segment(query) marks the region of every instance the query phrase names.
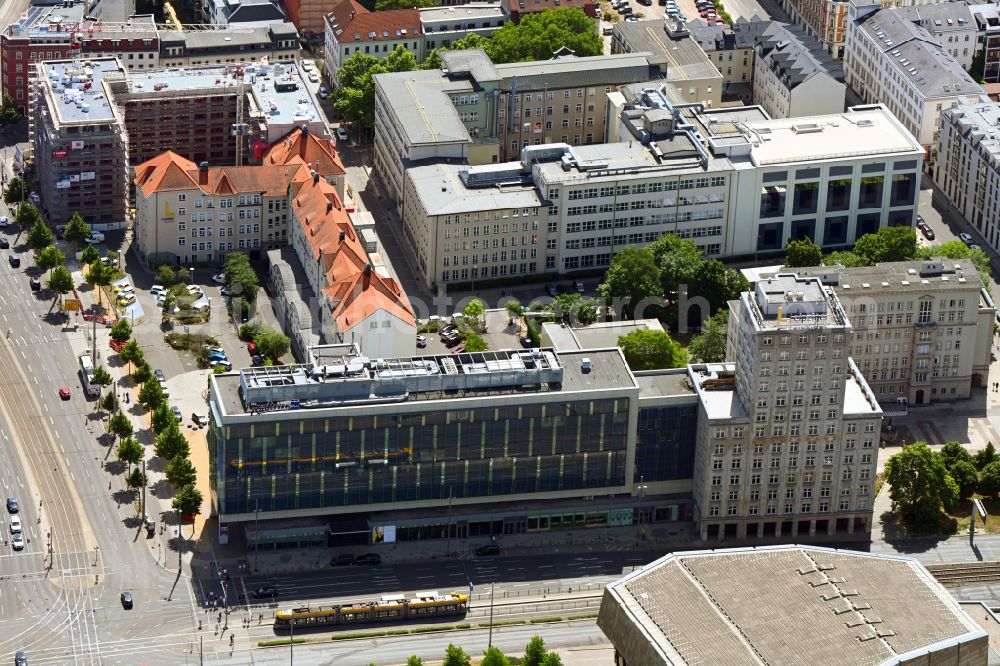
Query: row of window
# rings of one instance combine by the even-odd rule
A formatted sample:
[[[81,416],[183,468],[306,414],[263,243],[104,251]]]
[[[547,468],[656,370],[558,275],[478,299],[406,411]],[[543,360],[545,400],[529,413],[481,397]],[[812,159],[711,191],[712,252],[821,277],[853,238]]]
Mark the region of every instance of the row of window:
[[[242,249],[256,248],[260,247],[260,239],[239,239],[237,248]],[[213,250],[213,241],[193,243],[190,246],[192,250]],[[224,243],[220,242],[217,248],[219,250],[231,250],[235,249],[233,242]],[[186,236],[179,236],[177,240],[178,246],[186,246]]]
[[[811,502],[802,502],[798,514],[809,514],[813,512]],[[818,513],[830,513],[830,501],[820,501],[818,505]],[[839,511],[850,511],[851,500],[844,499],[839,502]],[[720,517],[720,506],[710,506],[708,512],[709,517]],[[793,503],[785,503],[783,514],[787,515],[796,514]],[[856,503],[855,511],[867,511],[867,500],[861,500]],[[778,515],[777,505],[769,504],[766,508],[766,515]],[[748,506],[747,515],[754,516],[759,515],[760,506]],[[730,505],[727,509],[726,516],[738,516],[738,507]]]
[[[768,475],[767,485],[772,486],[781,485],[781,473],[773,472]],[[753,473],[750,477],[750,485],[757,486],[762,485],[762,473]],[[715,487],[723,485],[723,478],[721,474],[711,476],[710,486]],[[803,483],[813,483],[817,480],[814,472],[808,471],[803,474]],[[729,486],[741,486],[741,475],[734,474],[729,476]],[[790,473],[786,475],[785,483],[792,486],[797,485],[797,474]],[[831,471],[824,471],[822,475],[822,482],[832,482],[833,476]],[[872,454],[863,454],[861,458],[861,464],[870,464],[872,460]],[[867,485],[863,484],[859,486],[859,494],[867,494]],[[832,466],[832,461],[823,466]]]

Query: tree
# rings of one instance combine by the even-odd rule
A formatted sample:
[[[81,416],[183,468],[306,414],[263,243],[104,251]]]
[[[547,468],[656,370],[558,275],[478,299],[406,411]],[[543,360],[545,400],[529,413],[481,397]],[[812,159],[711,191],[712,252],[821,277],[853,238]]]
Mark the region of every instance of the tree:
[[[167,465],[165,471],[165,476],[170,483],[177,488],[182,488],[189,485],[193,485],[196,480],[196,469],[187,457],[179,456],[175,456]]]
[[[259,321],[254,321],[241,325],[239,332],[239,339],[245,341],[254,341],[255,343],[260,334],[267,330],[263,322]]]
[[[142,384],[138,396],[138,402],[142,405],[151,410],[155,410],[158,406],[166,401],[166,397],[161,386],[155,377],[151,377]]]
[[[807,237],[801,240],[793,240],[789,242],[786,248],[786,252],[785,267],[789,268],[802,267],[809,267],[822,265],[823,255],[822,248]]]
[[[357,52],[345,60],[337,72],[339,87],[332,92],[333,108],[346,121],[369,129],[374,126],[374,113],[375,89],[374,76],[381,73],[411,71],[418,69],[415,54],[399,45],[395,50],[380,61],[371,56]]]
[[[6,91],[2,96],[2,102],[0,102],[0,128],[5,128],[18,123],[22,120],[22,115],[14,100]]]
[[[100,260],[100,254],[96,247],[92,245],[88,245],[82,250],[81,257],[81,262],[86,265],[92,264]]]
[[[23,180],[16,175],[7,182],[7,186],[4,192],[3,199],[4,203],[11,205],[22,202],[27,196],[27,189]]]
[[[144,448],[137,440],[130,436],[122,439],[118,444],[116,454],[119,461],[127,464],[130,470],[132,465],[141,461],[145,452]]]
[[[43,248],[36,257],[36,265],[43,270],[50,270],[58,266],[65,264],[65,257],[62,251],[54,245],[50,245]]]
[[[463,314],[467,320],[474,320],[478,325],[482,322],[485,316],[485,307],[482,301],[477,298],[473,298],[466,306],[463,311]]]
[[[517,319],[521,317],[523,310],[521,302],[516,299],[510,299],[506,301],[505,308],[510,316],[515,319]]]
[[[79,247],[85,244],[86,239],[91,236],[91,230],[78,213],[74,213],[68,222],[63,232],[63,238],[74,247]]]
[[[944,458],[930,449],[925,442],[919,441],[905,446],[901,452],[890,457],[885,464],[885,477],[891,488],[890,495],[893,511],[897,512],[905,523],[914,528],[932,528],[937,525],[941,509],[952,510],[959,500],[959,489],[945,467]]]
[[[174,312],[177,306],[177,296],[172,292],[168,291],[164,297],[161,305],[161,309],[164,317],[169,318]]]
[[[440,53],[449,50],[455,51],[467,49],[481,49],[486,50],[489,43],[489,38],[476,33],[469,33],[464,37],[451,43],[449,47],[440,47],[435,49],[428,54],[420,67],[426,70],[434,70],[443,68]]]
[[[49,276],[47,287],[58,296],[63,295],[72,291],[74,284],[72,275],[65,266],[60,265],[55,267]]]
[[[622,350],[629,366],[633,371],[681,367],[687,362],[687,355],[683,347],[666,332],[659,330],[637,329],[626,335],[618,338],[618,345]]]
[[[945,462],[946,467],[950,469],[958,462],[965,461],[971,463],[973,459],[971,455],[960,442],[953,441],[945,444],[939,452]]]
[[[174,498],[172,502],[172,507],[184,516],[201,514],[201,507],[203,500],[202,493],[193,485],[189,485],[182,488]]]
[[[227,254],[224,270],[227,288],[236,296],[241,298],[248,302],[254,302],[260,286],[258,277],[245,253],[241,252],[231,252]]]
[[[412,655],[407,659],[406,666],[424,666],[421,658],[415,655]]]
[[[471,331],[466,334],[463,343],[467,352],[479,352],[488,350],[488,343],[477,333]]]
[[[460,647],[450,643],[446,648],[445,657],[441,666],[471,666],[471,657]]]
[[[153,376],[152,370],[147,362],[144,361],[137,364],[132,376],[133,380],[138,384],[142,384],[149,381]]]
[[[93,382],[102,387],[111,385],[114,381],[110,373],[102,366],[98,366],[94,371]]]
[[[917,242],[915,230],[908,226],[883,227],[875,234],[866,234],[856,241],[853,252],[869,265],[884,262],[906,261],[915,259],[917,255]]]
[[[1000,491],[1000,461],[994,461],[985,466],[980,473],[978,488],[978,492],[986,498],[994,499]]]
[[[637,307],[642,307],[644,300],[658,298],[662,293],[660,271],[650,251],[633,246],[627,246],[615,255],[602,283],[598,286],[598,291],[606,301],[619,301],[622,305],[621,312],[628,317],[634,316]]]
[[[541,666],[542,662],[547,652],[545,646],[544,641],[541,636],[536,635],[531,638],[525,648],[524,655],[521,660],[521,666]]]
[[[165,431],[172,422],[176,422],[176,419],[166,403],[163,403],[155,408],[151,415],[151,427],[155,435]]]
[[[154,449],[155,455],[165,460],[169,461],[176,457],[185,457],[189,455],[190,451],[190,447],[175,419],[164,431],[157,436]]]
[[[960,460],[953,465],[949,467],[949,473],[954,480],[958,487],[959,497],[962,499],[968,498],[976,491],[979,481],[978,473],[974,465],[969,460]]]
[[[501,652],[499,648],[495,646],[490,646],[484,654],[484,657],[480,663],[480,666],[510,666],[510,661],[508,657]]]
[[[103,290],[99,288],[109,286],[114,279],[116,274],[115,268],[100,261],[95,261],[89,265],[85,278],[87,282],[94,286],[97,291],[98,297],[98,305],[101,302]]]
[[[992,442],[988,442],[987,447],[981,450],[974,455],[974,463],[978,470],[982,470],[990,464],[999,460],[996,450]]]
[[[710,318],[702,332],[691,339],[688,347],[688,351],[692,359],[696,359],[706,363],[713,363],[725,361],[728,326],[728,310],[720,310]]]
[[[136,489],[141,488],[146,485],[146,478],[142,471],[139,467],[135,467],[125,478],[126,486],[131,489]]]
[[[27,241],[30,247],[37,251],[49,246],[54,242],[55,238],[54,234],[47,224],[39,217],[28,232]]]
[[[848,251],[836,251],[827,255],[823,261],[823,265],[833,266],[834,265],[841,265],[848,268],[857,267],[866,265],[864,260],[855,253]]]
[[[542,662],[540,666],[563,666],[563,662],[557,653],[553,652],[548,652]]]
[[[41,215],[35,206],[29,202],[19,205],[16,216],[16,222],[22,230],[26,228],[31,227],[41,220]]]
[[[739,294],[750,289],[750,284],[740,272],[726,267],[722,262],[713,259],[702,262],[693,282],[689,285],[688,293],[693,296],[701,296],[707,300],[710,308],[709,317],[727,306],[728,301],[739,298]]]
[[[119,353],[121,358],[128,363],[138,365],[144,360],[144,353],[136,339],[131,339],[122,348]]]
[[[124,343],[130,339],[132,335],[132,327],[128,319],[121,318],[117,320],[111,329],[110,334],[111,339],[118,343]]]
[[[597,31],[597,23],[578,8],[557,8],[524,15],[518,24],[511,22],[492,34],[485,49],[494,63],[507,63],[551,59],[554,52],[563,47],[570,48],[578,57],[602,55],[603,51],[603,42]]]
[[[376,0],[375,5],[375,11],[381,11],[397,9],[402,9],[434,7],[440,4],[437,0]]]
[[[106,412],[113,413],[119,409],[119,402],[115,392],[108,392],[101,400],[101,406]]]
[[[177,274],[173,267],[168,264],[162,264],[156,268],[156,282],[165,286],[173,285],[177,280]]]
[[[134,431],[132,423],[128,417],[121,411],[117,411],[110,419],[108,425],[108,432],[119,440],[131,437]]]
[[[918,248],[918,259],[931,259],[941,257],[958,260],[963,259],[971,260],[978,270],[985,286],[990,291],[991,274],[990,267],[990,260],[982,249],[972,249],[959,239],[937,245]]]
[[[259,334],[255,342],[258,348],[258,352],[265,358],[270,359],[276,363],[290,350],[290,338],[277,331],[269,330]]]

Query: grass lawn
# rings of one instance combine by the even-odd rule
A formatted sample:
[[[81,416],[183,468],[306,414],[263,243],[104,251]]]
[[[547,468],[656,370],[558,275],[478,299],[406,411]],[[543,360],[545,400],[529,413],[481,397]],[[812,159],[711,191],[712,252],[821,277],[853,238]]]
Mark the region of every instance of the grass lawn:
[[[1000,502],[995,498],[987,499],[977,494],[973,496],[981,500],[987,512],[986,526],[984,531],[981,518],[977,515],[976,520],[976,527],[977,533],[983,531],[990,533],[1000,533]],[[962,500],[955,512],[947,514],[955,523],[954,534],[965,534],[969,528],[972,505],[971,500]]]

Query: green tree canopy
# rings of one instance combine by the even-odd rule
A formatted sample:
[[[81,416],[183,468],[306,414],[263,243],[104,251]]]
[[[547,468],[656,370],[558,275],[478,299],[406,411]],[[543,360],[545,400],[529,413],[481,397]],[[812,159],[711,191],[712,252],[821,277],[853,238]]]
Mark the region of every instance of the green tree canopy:
[[[22,201],[27,198],[28,194],[24,181],[20,177],[16,176],[8,181],[4,192],[3,199],[6,204],[11,205]]]
[[[121,440],[132,436],[133,432],[133,425],[127,416],[122,411],[117,411],[110,419],[108,425],[108,432],[118,439]]]
[[[974,454],[974,463],[978,470],[982,470],[990,464],[999,460],[997,452],[992,442],[988,442],[987,446]]]
[[[485,307],[482,301],[478,298],[474,298],[466,305],[463,311],[463,315],[469,320],[476,322],[477,324],[481,322],[485,316]]]
[[[33,225],[29,231],[27,237],[28,246],[37,251],[52,245],[55,239],[54,234],[47,224],[39,218]]]
[[[201,513],[201,507],[203,500],[202,493],[193,485],[189,485],[182,488],[174,498],[172,502],[172,507],[183,515],[196,515]]]
[[[473,352],[478,352],[485,351],[489,348],[487,342],[478,334],[470,330],[465,336],[463,343],[466,351]]]
[[[165,476],[170,483],[177,488],[182,488],[189,485],[193,485],[196,480],[196,469],[187,457],[175,456],[167,465],[165,471]]]
[[[597,31],[597,22],[578,8],[553,8],[541,12],[525,14],[517,25],[511,21],[492,34],[486,47],[487,53],[494,63],[507,63],[551,59],[554,52],[564,47],[569,48],[579,57],[596,56],[603,54],[603,42]]]
[[[151,377],[142,384],[138,396],[138,402],[142,405],[151,410],[155,410],[158,406],[166,401],[166,397],[161,386],[155,377]]]
[[[351,123],[370,129],[374,126],[375,89],[374,76],[381,73],[410,71],[417,70],[416,56],[411,52],[399,45],[394,51],[381,60],[368,55],[357,52],[345,60],[337,72],[339,85],[333,92],[331,96],[334,108],[341,118]]]
[[[486,651],[483,658],[480,663],[480,666],[510,666],[510,659],[501,652],[499,648],[495,646],[491,646]]]
[[[406,666],[423,666],[423,662],[421,658],[415,655],[412,655],[407,659]]]
[[[375,5],[375,11],[381,11],[397,9],[423,8],[440,6],[439,0],[376,0]]]
[[[917,255],[917,240],[915,230],[908,226],[883,227],[874,234],[866,234],[856,241],[853,252],[869,265],[884,262],[906,261],[915,259]]]
[[[997,494],[1000,493],[1000,461],[994,461],[985,466],[980,473],[978,488],[979,493],[985,497],[992,499],[996,498]]]
[[[259,334],[255,341],[259,352],[264,358],[269,359],[276,363],[290,350],[290,338],[277,331],[271,330]]]
[[[789,242],[786,248],[786,252],[785,267],[791,268],[802,267],[809,267],[822,265],[823,257],[823,253],[821,247],[815,243],[809,238],[805,238],[801,240],[793,240]]]
[[[118,398],[114,391],[110,391],[101,400],[101,406],[106,412],[112,413],[118,410],[120,406]]]
[[[460,647],[450,643],[446,648],[445,657],[441,666],[471,666],[471,657]]]
[[[59,265],[50,273],[47,285],[49,289],[58,295],[63,295],[72,291],[74,285],[72,275],[65,266]]]
[[[92,264],[100,259],[100,252],[92,245],[88,245],[83,248],[81,255],[81,262],[86,265]]]
[[[890,496],[893,508],[907,525],[916,529],[931,529],[937,526],[941,508],[954,509],[959,499],[959,488],[946,469],[943,457],[929,448],[925,442],[919,441],[905,446],[901,452],[890,457],[885,464],[885,477],[891,488]]]
[[[142,363],[138,363],[132,374],[132,378],[136,383],[141,384],[149,381],[153,376],[152,370],[147,362],[143,361]]]
[[[146,483],[146,478],[139,466],[130,471],[125,478],[126,486],[131,489],[138,489],[143,487]]]
[[[102,387],[111,385],[114,381],[110,373],[102,366],[98,366],[94,371],[93,382]]]
[[[972,462],[972,456],[964,446],[959,441],[952,441],[945,444],[939,452],[945,462],[946,467],[950,469],[959,461],[963,461]]]
[[[231,252],[227,254],[224,270],[226,285],[233,295],[250,303],[255,300],[260,287],[259,279],[246,254],[242,252]]]
[[[110,330],[110,335],[111,339],[119,343],[124,343],[130,339],[132,335],[132,327],[128,319],[123,318],[117,320]]]
[[[144,361],[144,353],[136,339],[130,340],[124,345],[119,353],[122,359],[128,363],[138,365]]]
[[[130,467],[142,460],[144,453],[144,447],[131,436],[127,436],[120,441],[117,447],[116,453],[118,461],[125,462]]]
[[[630,368],[634,371],[681,367],[687,362],[687,355],[682,346],[664,331],[644,329],[637,329],[618,339],[618,345],[622,350]]]
[[[541,666],[544,658],[547,652],[545,646],[544,641],[541,636],[535,635],[529,641],[525,648],[524,655],[521,660],[521,666]]]
[[[692,360],[696,359],[706,363],[721,362],[725,360],[728,328],[728,310],[720,310],[710,318],[701,333],[692,338],[687,348]]]
[[[151,415],[151,427],[155,435],[165,431],[169,426],[171,422],[176,422],[176,419],[165,402],[155,408]]]
[[[16,218],[16,222],[22,229],[34,226],[41,219],[41,215],[35,206],[29,202],[24,202],[18,208]]]
[[[836,251],[827,255],[823,261],[823,265],[833,266],[834,265],[841,265],[848,268],[857,267],[866,265],[865,261],[855,253],[848,251]]]
[[[653,255],[649,250],[631,246],[627,246],[615,255],[598,289],[603,298],[613,303],[617,311],[631,318],[639,307],[648,310],[643,302],[647,299],[657,299],[662,293],[660,270],[656,264]]]
[[[555,652],[548,652],[542,662],[541,666],[563,666],[563,663],[559,655]]]
[[[176,457],[185,457],[189,455],[190,451],[190,447],[175,419],[172,424],[168,425],[165,430],[158,435],[156,439],[154,451],[155,455],[167,461],[169,461]]]
[[[65,257],[62,251],[57,247],[53,245],[48,245],[41,250],[36,257],[36,265],[43,270],[50,270],[58,266],[65,264]]]
[[[440,69],[442,65],[440,53],[447,50],[451,50],[455,51],[467,49],[480,49],[487,50],[489,43],[489,38],[476,33],[469,33],[464,37],[451,43],[449,47],[440,47],[433,50],[425,59],[420,68],[427,70]]]
[[[0,101],[0,127],[4,128],[18,123],[22,120],[22,115],[14,100],[9,93],[4,92],[2,96],[2,101]]]
[[[954,480],[958,487],[959,497],[963,499],[968,498],[977,490],[979,480],[978,473],[973,463],[967,460],[959,460],[949,468],[949,473]]]
[[[89,226],[78,213],[74,213],[68,222],[63,233],[63,238],[75,247],[79,247],[85,244],[86,239],[91,236],[91,230]]]
[[[164,286],[172,286],[177,280],[177,272],[170,264],[162,264],[156,268],[156,282]]]
[[[954,240],[937,245],[921,247],[918,249],[917,258],[922,259],[929,259],[941,257],[951,259],[966,259],[971,260],[978,270],[981,278],[989,293],[991,272],[989,258],[982,249],[973,249],[960,240]]]

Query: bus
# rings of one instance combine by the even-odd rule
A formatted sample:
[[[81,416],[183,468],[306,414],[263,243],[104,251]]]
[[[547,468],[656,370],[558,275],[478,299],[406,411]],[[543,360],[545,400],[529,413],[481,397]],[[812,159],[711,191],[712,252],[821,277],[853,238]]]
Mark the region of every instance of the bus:
[[[94,382],[95,369],[91,358],[89,354],[84,354],[79,357],[80,371],[83,387],[87,396],[92,397],[98,397],[100,394],[100,386]]]

